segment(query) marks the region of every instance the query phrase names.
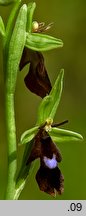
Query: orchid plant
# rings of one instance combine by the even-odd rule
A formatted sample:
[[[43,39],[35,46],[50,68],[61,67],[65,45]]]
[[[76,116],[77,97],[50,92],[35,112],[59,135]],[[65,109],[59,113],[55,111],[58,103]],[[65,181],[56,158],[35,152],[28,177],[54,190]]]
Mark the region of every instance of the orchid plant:
[[[32,161],[38,158],[40,159],[40,167],[36,175],[36,180],[40,189],[41,190],[53,196],[56,196],[56,191],[58,194],[62,194],[64,190],[64,178],[59,168],[59,162],[61,162],[62,158],[60,151],[57,146],[59,142],[81,140],[84,138],[81,135],[75,132],[58,128],[61,124],[57,123],[53,123],[54,117],[56,113],[61,97],[63,85],[64,71],[65,70],[61,69],[53,87],[52,86],[44,63],[44,59],[42,51],[47,51],[64,46],[62,40],[53,37],[44,33],[52,26],[52,23],[46,26],[44,23],[39,23],[33,20],[34,11],[36,7],[36,3],[31,1],[28,5],[24,4],[21,7],[21,0],[0,0],[0,5],[6,6],[9,4],[13,3],[13,8],[7,22],[6,28],[0,15],[0,32],[2,36],[3,44],[3,61],[5,81],[5,111],[6,134],[8,153],[8,168],[7,185],[5,195],[5,199],[18,199],[21,193],[25,186],[26,182],[30,177],[30,172],[32,168]],[[37,121],[32,128],[27,130],[20,136],[20,142],[17,146],[16,139],[16,126],[15,121],[14,98],[17,78],[17,74],[28,62],[30,65],[29,70],[24,80],[27,88],[32,92],[42,98],[40,105],[38,109]],[[17,175],[17,152],[19,147],[20,149],[22,145],[25,145],[25,149],[19,173]],[[16,17],[15,26],[14,24],[15,16]]]

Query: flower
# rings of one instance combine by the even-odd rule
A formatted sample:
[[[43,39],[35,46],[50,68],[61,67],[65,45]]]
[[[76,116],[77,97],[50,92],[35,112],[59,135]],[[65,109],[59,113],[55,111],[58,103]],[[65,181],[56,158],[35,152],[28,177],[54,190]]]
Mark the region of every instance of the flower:
[[[44,64],[44,58],[42,53],[41,52],[32,50],[25,47],[23,51],[23,52],[19,67],[20,67],[20,72],[24,66],[29,63],[30,63],[30,66],[29,71],[25,77],[24,80],[27,87],[30,91],[34,93],[43,98],[44,97],[48,94],[50,93],[52,87],[51,84],[50,80],[48,76],[47,71]],[[32,32],[44,32],[51,28],[51,27],[53,23],[51,23],[46,26],[45,27],[45,23],[39,23],[35,21],[32,24]]]
[[[58,167],[58,163],[61,162],[62,158],[61,154],[59,150],[55,144],[52,140],[48,133],[48,132],[45,131],[45,127],[40,127],[39,130],[34,139],[34,141],[33,145],[32,150],[26,164],[28,164],[27,165],[33,161],[38,158],[40,158],[40,167],[38,171],[37,172],[36,176],[36,180],[40,189],[41,190],[55,197],[56,193],[57,190],[58,194],[62,194],[64,190],[64,178],[59,168]]]

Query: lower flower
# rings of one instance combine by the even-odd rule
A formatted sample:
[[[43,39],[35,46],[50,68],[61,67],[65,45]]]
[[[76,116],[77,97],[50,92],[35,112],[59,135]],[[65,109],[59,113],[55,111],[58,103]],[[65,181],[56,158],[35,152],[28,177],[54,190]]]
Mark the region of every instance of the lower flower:
[[[40,158],[40,167],[36,175],[36,180],[39,186],[40,190],[41,190],[55,197],[57,191],[59,193],[57,194],[62,194],[64,190],[64,178],[59,168],[58,167],[58,163],[61,162],[62,158],[61,154],[59,150],[55,144],[52,140],[48,133],[49,132],[46,132],[44,127],[40,127],[39,130],[34,139],[34,141],[33,145],[32,150],[26,164],[27,165],[33,161],[38,158]]]

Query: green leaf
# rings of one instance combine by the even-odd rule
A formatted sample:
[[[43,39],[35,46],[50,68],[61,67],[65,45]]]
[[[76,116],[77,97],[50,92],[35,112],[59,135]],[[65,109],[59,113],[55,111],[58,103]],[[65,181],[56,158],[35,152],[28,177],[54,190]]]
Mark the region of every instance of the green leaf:
[[[49,135],[52,137],[53,141],[59,143],[59,142],[74,141],[82,140],[83,139],[82,135],[81,135],[78,133],[71,131],[57,128],[53,127],[55,128],[51,128],[51,131],[49,131]]]
[[[25,186],[27,178],[25,179],[21,179],[18,183],[18,185],[16,185],[16,188],[13,200],[18,200],[19,197]]]
[[[53,119],[55,115],[57,109],[61,98],[62,89],[63,85],[63,81],[64,71],[62,68],[61,70],[53,87],[49,95],[49,96],[44,97],[44,98],[41,103],[39,107],[38,114],[38,119],[37,123],[40,124],[44,123],[47,119]]]
[[[5,36],[5,28],[1,15],[0,17],[0,32],[2,36]]]
[[[10,86],[8,86],[10,93],[14,93],[15,89],[16,82],[18,69],[19,69],[19,65],[23,51],[25,45],[26,35],[26,30],[27,14],[27,7],[25,3],[20,9],[15,25],[14,29],[10,42],[9,46],[8,59],[7,65],[8,75],[10,77],[11,81]]]
[[[16,180],[16,189],[14,199],[18,199],[18,198],[26,183],[28,176],[30,177],[30,176],[32,169],[33,164],[31,163],[29,163],[26,167],[26,163],[32,149],[33,145],[33,140],[31,141],[30,142],[26,144],[24,152],[21,166],[18,174]]]
[[[34,137],[38,130],[38,126],[35,127],[30,129],[24,132],[21,136],[20,142],[21,144],[25,144],[31,141]]]
[[[62,40],[58,39],[48,35],[37,33],[30,33],[32,34],[27,33],[26,42],[25,46],[28,48],[29,48],[36,51],[46,51],[51,50],[55,48],[58,48],[63,46],[63,44]]]
[[[9,41],[10,41],[13,29],[14,22],[13,22],[18,9],[21,2],[21,0],[17,0],[15,3],[10,15],[7,21],[6,32],[5,41],[4,41],[6,53],[8,51]]]
[[[34,11],[36,7],[36,3],[35,2],[31,2],[28,4],[27,13],[27,32],[31,33],[32,29],[32,23]]]
[[[18,174],[16,180],[16,188],[15,195],[14,199],[18,199],[18,198],[26,183],[28,176],[30,180],[30,177],[33,171],[33,165],[35,164],[31,163],[30,163],[26,166],[27,159],[29,158],[31,151],[33,147],[34,142],[32,139],[30,142],[25,145],[25,149],[24,152],[21,166]],[[20,145],[19,146],[20,148]]]
[[[1,5],[5,6],[15,2],[16,1],[18,0],[0,0],[0,5]]]

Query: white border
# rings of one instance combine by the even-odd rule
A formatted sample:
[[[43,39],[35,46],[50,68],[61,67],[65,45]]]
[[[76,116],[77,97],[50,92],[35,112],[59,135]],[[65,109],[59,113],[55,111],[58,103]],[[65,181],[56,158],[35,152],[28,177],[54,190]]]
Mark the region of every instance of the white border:
[[[61,201],[55,200],[57,201],[44,200],[46,201],[41,200],[35,201],[37,200],[32,201],[28,200],[24,200],[24,201],[19,200],[17,201],[0,201],[0,216],[74,216],[86,216],[86,201],[78,200],[69,200]],[[70,204],[72,203],[76,203],[74,204],[81,203],[82,205],[82,210],[80,211],[76,211],[78,210],[73,211],[69,210],[70,208]]]

